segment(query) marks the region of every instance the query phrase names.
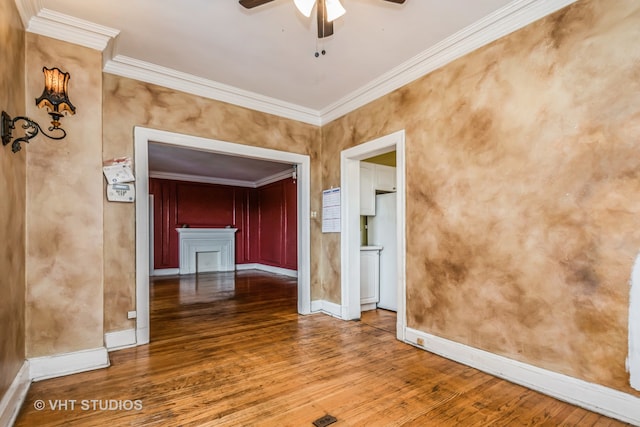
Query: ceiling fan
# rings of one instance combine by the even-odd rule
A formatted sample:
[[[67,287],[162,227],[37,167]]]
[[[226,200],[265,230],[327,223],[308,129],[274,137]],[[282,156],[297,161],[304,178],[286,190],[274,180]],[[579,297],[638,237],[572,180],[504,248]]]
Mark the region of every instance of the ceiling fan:
[[[298,10],[306,16],[309,17],[314,6],[317,4],[316,12],[318,32],[318,38],[323,38],[333,34],[333,20],[343,15],[345,11],[339,0],[293,0]],[[270,2],[274,0],[239,0],[239,3],[245,8],[250,9]],[[382,0],[389,2],[399,4],[403,4],[407,0]]]

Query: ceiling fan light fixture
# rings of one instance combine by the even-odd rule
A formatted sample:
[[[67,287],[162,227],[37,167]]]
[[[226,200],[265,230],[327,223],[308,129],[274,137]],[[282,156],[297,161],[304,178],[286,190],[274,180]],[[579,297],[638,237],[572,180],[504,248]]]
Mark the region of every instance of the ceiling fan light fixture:
[[[309,17],[310,17],[311,13],[312,10],[315,4],[316,0],[294,0],[294,3],[297,8],[304,16]]]
[[[336,19],[344,15],[346,12],[345,8],[342,5],[339,0],[326,0],[327,18],[328,22],[332,22]]]

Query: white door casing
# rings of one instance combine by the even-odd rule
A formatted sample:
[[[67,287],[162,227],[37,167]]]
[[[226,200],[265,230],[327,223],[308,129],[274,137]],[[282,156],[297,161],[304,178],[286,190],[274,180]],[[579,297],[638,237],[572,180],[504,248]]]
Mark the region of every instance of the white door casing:
[[[158,130],[141,127],[134,127],[134,149],[137,198],[135,205],[136,217],[136,345],[149,343],[149,277],[150,269],[149,250],[150,234],[148,224],[149,219],[148,150],[149,142],[159,143],[235,156],[266,160],[297,165],[298,213],[298,310],[299,314],[311,314],[310,267],[310,157],[306,155],[240,144]]]
[[[405,341],[406,317],[406,198],[405,173],[406,168],[405,155],[405,131],[401,130],[393,133],[348,149],[341,152],[341,212],[342,224],[341,247],[341,304],[342,318],[348,320],[360,318],[360,213],[360,200],[359,196],[360,184],[360,161],[371,157],[396,150],[397,236],[397,258],[398,304],[396,333],[399,340]]]

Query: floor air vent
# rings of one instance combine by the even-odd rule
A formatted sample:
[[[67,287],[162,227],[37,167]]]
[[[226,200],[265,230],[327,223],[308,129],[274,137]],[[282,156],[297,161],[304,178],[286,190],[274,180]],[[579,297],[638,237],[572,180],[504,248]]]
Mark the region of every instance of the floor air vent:
[[[324,416],[312,422],[315,427],[324,427],[334,423],[338,421],[336,418],[328,414]]]

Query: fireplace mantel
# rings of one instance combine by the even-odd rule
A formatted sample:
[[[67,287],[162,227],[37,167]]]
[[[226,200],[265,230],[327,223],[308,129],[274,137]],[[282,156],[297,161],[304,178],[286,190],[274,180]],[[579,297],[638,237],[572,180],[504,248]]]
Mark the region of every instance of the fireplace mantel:
[[[216,269],[207,271],[235,271],[235,238],[236,228],[177,228],[179,235],[179,274],[193,274],[199,271],[197,264],[198,254],[210,254],[215,257],[216,263]]]

